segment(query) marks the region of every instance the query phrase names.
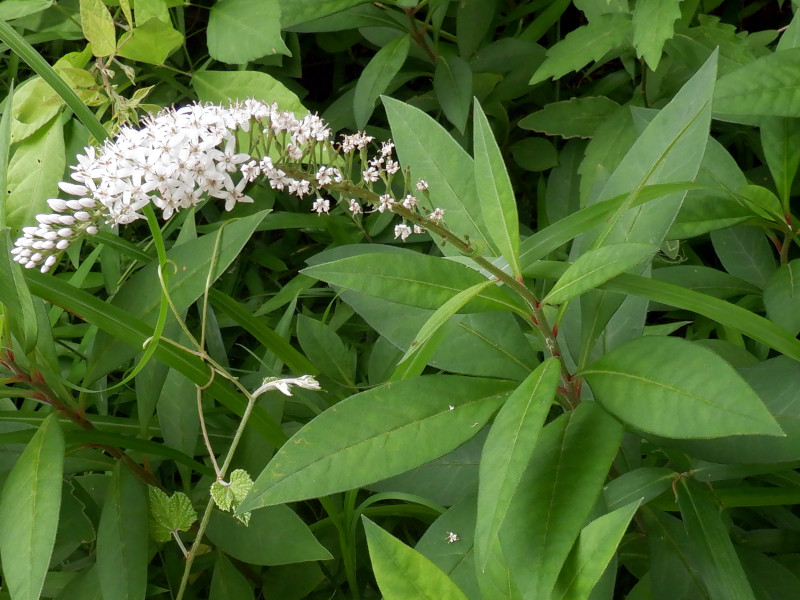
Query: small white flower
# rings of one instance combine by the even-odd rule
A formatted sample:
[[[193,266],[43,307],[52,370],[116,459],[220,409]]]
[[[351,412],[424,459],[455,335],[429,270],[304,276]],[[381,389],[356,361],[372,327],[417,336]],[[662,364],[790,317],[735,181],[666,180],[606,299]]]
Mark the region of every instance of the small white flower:
[[[395,236],[394,237],[396,240],[399,236],[401,239],[401,241],[405,242],[407,238],[411,235],[412,231],[411,227],[405,224],[397,224],[394,229]]]
[[[330,208],[330,201],[327,199],[318,198],[312,205],[312,211],[318,212],[318,216],[324,213],[328,215]]]
[[[388,194],[384,194],[379,196],[379,201],[380,203],[377,209],[381,214],[386,210],[391,210],[391,208],[396,201]]]
[[[424,191],[428,189],[428,185],[427,181],[423,179],[419,179],[416,184],[416,189],[419,191]]]
[[[417,198],[409,194],[405,197],[405,198],[402,203],[404,207],[410,210],[414,208],[415,205],[416,207],[417,202]]]
[[[447,533],[446,542],[450,544],[454,543],[460,540],[459,536],[454,532],[450,531],[448,532]]]
[[[399,171],[400,167],[399,163],[390,159],[386,159],[385,170],[387,173],[392,175]]]
[[[379,171],[374,167],[370,167],[361,173],[365,182],[370,183],[378,181],[379,177]]]
[[[349,201],[349,208],[350,212],[354,215],[359,214],[363,212],[361,206],[356,199],[352,198]]]
[[[444,210],[440,208],[435,208],[433,212],[429,215],[429,219],[435,223],[439,223],[442,221],[444,214]]]

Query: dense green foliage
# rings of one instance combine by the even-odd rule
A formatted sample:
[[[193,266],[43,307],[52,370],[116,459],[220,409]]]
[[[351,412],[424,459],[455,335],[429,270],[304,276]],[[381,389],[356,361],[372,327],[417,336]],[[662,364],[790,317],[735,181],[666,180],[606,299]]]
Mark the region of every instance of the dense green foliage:
[[[800,474],[800,263],[796,210],[800,158],[800,2],[711,0],[268,0],[6,0],[0,4],[4,104],[0,125],[0,336],[0,599],[209,599],[760,600],[797,597],[800,586]],[[202,190],[180,205],[132,175],[137,165],[174,185],[151,138],[115,147],[159,127],[195,101],[196,120],[231,117],[249,98],[253,114],[235,124],[211,125],[199,141],[175,124],[163,151],[198,177]],[[298,140],[299,122],[321,127],[319,115],[333,130]],[[197,167],[204,154],[231,167],[217,176]],[[114,171],[117,150],[139,160]],[[362,129],[375,141],[350,149]]]

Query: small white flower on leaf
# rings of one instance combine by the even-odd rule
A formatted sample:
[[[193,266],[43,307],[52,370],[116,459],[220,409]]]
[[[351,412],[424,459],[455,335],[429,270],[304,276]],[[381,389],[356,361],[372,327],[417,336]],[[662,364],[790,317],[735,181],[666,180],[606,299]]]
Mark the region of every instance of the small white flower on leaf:
[[[197,519],[197,514],[189,498],[183,492],[175,492],[171,497],[161,490],[153,486],[148,486],[150,513],[150,531],[153,538],[159,542],[168,542],[174,532],[188,530]]]
[[[233,512],[235,517],[240,520],[243,524],[248,525],[251,514],[250,512],[239,514],[235,513],[236,509],[249,492],[253,485],[253,481],[247,472],[241,469],[237,469],[230,473],[230,482],[216,481],[211,486],[211,495],[220,510]]]
[[[448,531],[446,539],[447,543],[451,544],[456,542],[460,540],[459,536],[454,532],[450,531]]]

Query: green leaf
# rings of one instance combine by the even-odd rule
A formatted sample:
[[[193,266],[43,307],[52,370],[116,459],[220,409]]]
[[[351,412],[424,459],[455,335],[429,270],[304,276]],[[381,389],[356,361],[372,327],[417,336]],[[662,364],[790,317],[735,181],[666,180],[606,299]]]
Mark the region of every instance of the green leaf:
[[[355,386],[356,357],[355,353],[345,345],[341,338],[331,326],[306,315],[297,315],[296,334],[301,347],[311,363],[315,365],[319,371],[330,377],[340,384],[351,386]]]
[[[552,142],[542,137],[529,137],[520,140],[512,144],[509,149],[515,163],[524,169],[529,171],[536,172],[545,171],[557,166],[559,162],[558,152]]]
[[[639,502],[643,505],[670,488],[676,477],[675,472],[665,467],[641,467],[622,474],[611,481],[604,487],[604,498],[607,508],[613,511],[635,502]]]
[[[197,519],[197,514],[188,497],[182,492],[174,492],[171,497],[155,486],[148,486],[148,490],[150,513],[150,533],[157,542],[166,542],[170,540],[173,532],[178,531],[187,531]]]
[[[549,598],[559,573],[598,497],[622,438],[623,426],[595,403],[583,402],[575,411],[566,414],[546,426],[540,434],[528,467],[513,498],[499,536],[503,551],[517,585],[527,599]]]
[[[405,251],[399,252],[362,254],[309,267],[300,272],[304,274],[326,282],[369,295],[387,299],[397,303],[435,310],[459,293],[486,280],[483,275],[461,264],[438,257]],[[506,292],[497,286],[493,286],[480,293],[464,307],[463,312],[475,312],[497,310],[522,310]]]
[[[216,60],[233,64],[243,64],[260,58],[267,55],[280,54],[291,56],[291,53],[284,43],[281,36],[281,8],[278,0],[264,0],[254,3],[249,0],[219,0],[211,7],[207,30],[207,42],[210,56]]]
[[[122,57],[141,62],[158,65],[163,64],[165,60],[183,44],[184,40],[183,35],[169,24],[154,17],[121,36],[117,54]]]
[[[714,110],[719,118],[745,116],[772,116],[795,117],[800,116],[800,48],[792,48],[765,55],[723,76],[717,81],[714,96]]]
[[[385,600],[406,600],[410,598],[425,600],[467,600],[467,598],[454,582],[428,559],[403,543],[368,519],[363,519],[373,569],[379,587]]]
[[[211,585],[209,595],[209,600],[247,600],[253,598],[253,592],[247,580],[225,556],[223,553],[219,553],[217,559],[211,581]]]
[[[710,438],[737,435],[757,434],[782,436],[783,432],[757,395],[729,364],[712,351],[679,338],[646,336],[627,343],[613,350],[580,372],[590,385],[599,403],[610,412],[625,422],[644,431],[669,438]]]
[[[565,563],[559,575],[552,598],[554,600],[581,600],[587,598],[599,580],[614,555],[621,540],[641,501],[637,500],[614,511],[597,518],[583,528],[577,541]]]
[[[239,505],[249,493],[253,486],[253,481],[247,471],[240,469],[236,469],[229,476],[229,482],[216,481],[212,483],[210,491],[211,495],[216,505],[223,511],[235,512]],[[251,514],[247,512],[234,514],[243,524],[248,525]]]
[[[544,81],[549,78],[557,79],[570,72],[580,69],[592,61],[596,62],[629,43],[631,31],[631,20],[629,15],[620,13],[602,14],[589,23],[578,28],[568,34],[548,50],[546,59],[530,80],[531,85]]]
[[[636,4],[633,14],[633,44],[639,58],[644,58],[651,71],[656,70],[660,61],[665,41],[673,37],[675,21],[681,17],[680,0],[639,0]]]
[[[537,367],[509,397],[496,417],[483,448],[480,466],[480,479],[478,499],[478,517],[475,534],[475,551],[478,570],[484,571],[490,556],[490,550],[505,519],[509,505],[532,454],[542,427],[550,409],[560,377],[559,360],[551,358]]]
[[[91,44],[93,56],[104,57],[114,54],[116,50],[116,43],[115,28],[112,16],[102,0],[80,0],[80,8],[81,24],[85,37]]]
[[[779,325],[795,336],[800,332],[800,259],[796,259],[784,265],[774,272],[765,285],[763,299],[767,314],[770,320]]]
[[[43,422],[14,465],[5,481],[0,499],[0,554],[3,570],[3,587],[8,590],[14,600],[37,600],[40,596],[55,542],[61,504],[62,482],[65,444],[56,414],[50,414]]]
[[[11,242],[8,233],[8,228],[0,228],[0,252],[3,256],[0,260],[0,302],[4,307],[3,315],[17,341],[26,355],[34,349],[38,336],[38,324],[32,299],[26,283],[21,272],[21,266],[12,260],[10,252]]]
[[[366,2],[369,0],[280,0],[281,16],[281,25],[284,30],[298,24],[322,18],[332,14],[358,5]]]
[[[238,510],[253,510],[259,507],[322,496],[366,485],[406,471],[448,453],[474,436],[497,409],[509,385],[499,380],[441,375],[430,375],[386,384],[351,396],[323,412],[300,429],[276,454],[256,480],[252,492]]]
[[[736,226],[710,232],[711,241],[718,257],[727,272],[762,289],[777,268],[775,256],[763,229],[745,225]]]
[[[97,535],[96,558],[99,578],[104,600],[138,600],[145,597],[147,584],[148,544],[148,520],[147,495],[145,487],[127,465],[119,460],[113,472],[100,519]]]
[[[596,287],[648,259],[658,251],[657,247],[651,244],[633,243],[624,243],[605,246],[591,250],[582,255],[571,265],[567,269],[544,298],[541,303],[556,304],[562,304]]]
[[[213,510],[207,529],[207,536],[215,546],[237,560],[254,565],[280,565],[311,561],[329,560],[333,557],[320,543],[300,517],[287,505],[277,505],[263,508],[254,512],[247,527],[228,513]]]
[[[679,504],[682,518],[692,546],[692,553],[697,571],[705,585],[710,600],[755,600],[755,596],[751,588],[731,540],[720,510],[715,504],[711,490],[707,485],[688,478],[681,478],[677,486]]]
[[[519,263],[519,234],[516,201],[509,177],[500,151],[486,117],[476,98],[473,118],[475,179],[484,223],[491,239],[511,267],[514,278],[521,279]]]
[[[63,130],[63,124],[57,115],[51,122],[23,141],[15,151],[8,166],[7,183],[8,195],[6,199],[5,215],[7,224],[16,235],[20,232],[22,227],[35,223],[35,214],[51,212],[46,203],[47,199],[58,195],[58,183],[62,178],[66,164]]]
[[[441,55],[437,58],[433,81],[433,88],[440,105],[447,119],[463,134],[469,113],[470,100],[472,92],[472,72],[467,62],[459,56],[446,57]]]
[[[53,0],[7,0],[0,5],[0,20],[11,20],[19,18],[42,11],[49,7],[53,4]]]
[[[414,178],[423,178],[429,185],[428,195],[432,206],[442,208],[445,212],[444,220],[450,230],[467,237],[480,249],[491,254],[494,249],[485,226],[475,185],[473,160],[441,125],[419,109],[384,95],[383,100],[399,159],[404,168],[410,168]],[[437,243],[446,256],[460,253],[450,245],[444,245],[437,238]],[[425,132],[424,139],[419,132]]]
[[[461,57],[468,58],[481,46],[492,26],[497,8],[497,4],[493,2],[487,2],[483,0],[460,0],[456,15],[456,40]],[[471,97],[471,89],[467,96],[467,98]]]
[[[410,36],[403,35],[388,43],[375,54],[363,70],[356,84],[354,98],[353,96],[355,120],[358,129],[364,129],[374,109],[375,103],[404,64],[410,49]]]
[[[280,109],[293,112],[296,116],[301,117],[308,112],[296,94],[291,91],[276,79],[265,73],[250,71],[219,71],[205,70],[196,73],[192,79],[192,85],[201,101],[222,104],[238,100],[243,101],[251,97],[268,103],[277,102]]]
[[[795,178],[800,161],[800,120],[791,118],[771,117],[762,118],[760,125],[761,141],[766,161],[772,175],[777,190],[784,207],[788,207],[792,184]]]

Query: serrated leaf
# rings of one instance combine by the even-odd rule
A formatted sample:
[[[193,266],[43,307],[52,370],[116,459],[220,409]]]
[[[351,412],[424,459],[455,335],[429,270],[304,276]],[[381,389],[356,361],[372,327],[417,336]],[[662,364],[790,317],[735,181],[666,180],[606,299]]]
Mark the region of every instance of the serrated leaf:
[[[197,514],[188,496],[182,492],[175,492],[171,497],[155,486],[148,486],[148,491],[150,511],[150,531],[156,541],[165,542],[170,540],[172,532],[188,530],[197,519]]]
[[[609,280],[648,259],[658,251],[657,247],[651,244],[633,243],[624,243],[605,246],[588,251],[572,263],[541,302],[551,304],[561,304],[599,286]]]
[[[467,600],[466,596],[450,578],[428,559],[403,543],[368,519],[363,518],[372,566],[379,587],[385,600],[407,600],[411,598],[422,600]]]
[[[81,25],[85,38],[91,43],[93,56],[102,57],[114,54],[116,50],[116,43],[115,28],[112,16],[102,0],[80,0],[80,7]]]
[[[580,372],[590,385],[597,400],[604,408],[625,422],[643,431],[670,438],[709,438],[753,434],[782,436],[783,432],[756,393],[727,362],[710,350],[679,338],[646,336],[627,343],[613,350]]]
[[[61,501],[64,452],[64,438],[56,414],[50,414],[42,423],[9,473],[0,495],[0,554],[3,570],[3,587],[8,590],[14,600],[38,600],[45,580],[57,533]]]
[[[163,64],[166,59],[184,43],[184,36],[169,24],[159,19],[154,17],[121,36],[118,53],[119,56],[140,62],[158,65]]]
[[[791,334],[796,336],[800,331],[800,259],[796,259],[784,265],[774,272],[767,282],[764,288],[763,299],[767,314],[770,320],[784,328]]]
[[[250,494],[240,506],[239,510],[254,510],[259,507],[312,498],[367,485],[412,469],[451,451],[473,437],[497,409],[509,387],[507,382],[489,379],[443,375],[428,375],[386,384],[354,395],[336,404],[307,423],[280,449],[257,479]]]
[[[391,81],[404,64],[410,49],[410,36],[404,35],[390,42],[380,49],[364,68],[356,84],[353,105],[356,124],[359,129],[364,128],[373,112],[376,100],[384,92]]]
[[[496,417],[483,448],[479,472],[478,515],[475,534],[475,548],[477,568],[484,572],[490,557],[492,546],[503,523],[510,503],[532,454],[541,429],[548,414],[559,382],[560,372],[558,360],[551,358],[535,369],[510,396]]]
[[[217,505],[221,510],[234,512],[234,516],[246,525],[249,523],[251,512],[236,512],[239,505],[244,499],[250,491],[253,485],[253,481],[247,472],[241,469],[237,469],[230,473],[229,482],[214,481],[211,486],[211,495]]]
[[[540,110],[521,119],[517,124],[521,128],[569,138],[577,137],[588,138],[592,137],[596,128],[620,107],[616,102],[604,96],[593,97],[575,98],[565,101],[549,103]]]
[[[566,35],[564,39],[556,43],[548,50],[546,59],[530,80],[531,85],[541,82],[551,77],[557,79],[570,72],[578,70],[590,63],[598,61],[611,52],[627,45],[632,28],[630,16],[622,13],[602,14],[587,25],[582,26]]]
[[[433,88],[441,107],[447,118],[459,131],[463,133],[467,122],[472,91],[472,72],[467,62],[459,56],[439,56],[434,73]]]
[[[475,179],[484,223],[492,241],[511,267],[514,278],[521,279],[519,260],[519,233],[516,201],[509,177],[500,151],[486,117],[476,98],[473,122]]]
[[[243,64],[268,55],[277,54],[291,55],[281,36],[281,8],[278,0],[263,0],[255,3],[248,0],[218,0],[211,8],[207,30],[208,51],[211,57],[222,62],[233,64]]]
[[[792,48],[765,55],[719,78],[715,87],[713,106],[714,111],[719,117],[732,116],[771,116],[800,117],[800,48]]]
[[[651,70],[655,72],[660,61],[665,41],[673,37],[675,21],[681,17],[680,0],[637,0],[633,14],[633,44],[638,56],[644,59]]]

